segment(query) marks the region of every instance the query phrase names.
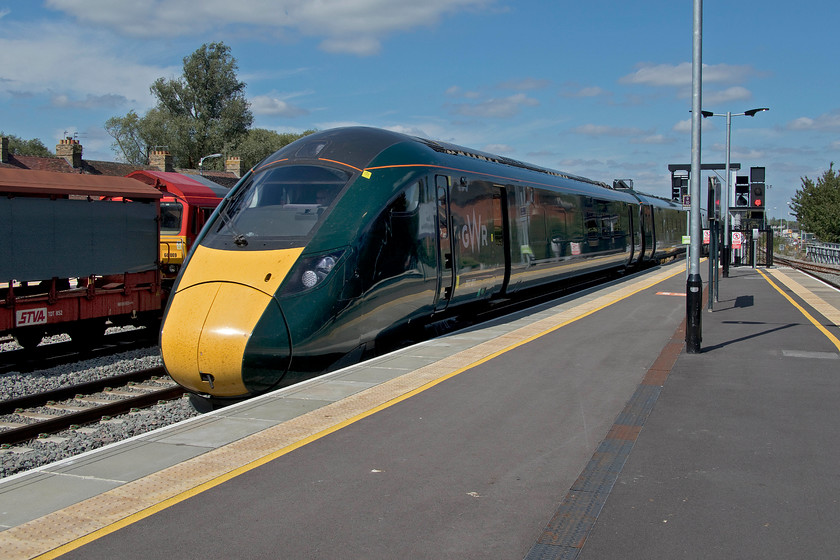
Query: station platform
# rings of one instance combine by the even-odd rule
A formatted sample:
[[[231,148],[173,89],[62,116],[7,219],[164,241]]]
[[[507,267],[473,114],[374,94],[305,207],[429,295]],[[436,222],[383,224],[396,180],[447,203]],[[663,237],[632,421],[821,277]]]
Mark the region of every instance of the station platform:
[[[690,355],[684,350],[685,262],[678,262],[418,345],[155,432],[0,481],[0,557],[5,558],[478,558],[778,558],[835,558],[840,547],[840,448],[835,444],[840,422],[836,409],[840,392],[840,293],[788,268],[733,268],[721,282],[718,301],[702,314],[702,352]]]

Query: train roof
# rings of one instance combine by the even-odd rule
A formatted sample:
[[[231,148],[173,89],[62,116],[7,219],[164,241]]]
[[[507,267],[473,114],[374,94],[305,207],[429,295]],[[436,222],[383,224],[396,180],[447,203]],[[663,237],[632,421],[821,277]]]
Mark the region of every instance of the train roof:
[[[124,177],[98,175],[78,174],[3,168],[0,172],[0,192],[28,196],[68,196],[119,197],[137,200],[142,199],[161,199],[161,193],[156,189],[136,180]]]
[[[261,166],[274,164],[293,159],[316,159],[340,161],[360,169],[368,167],[371,161],[385,149],[399,143],[417,143],[439,153],[507,166],[585,183],[612,190],[607,184],[579,176],[527,163],[501,156],[452,144],[370,127],[345,127],[323,131],[306,136],[283,148],[265,160]]]
[[[145,170],[138,170],[127,175],[128,178],[135,179],[162,190],[164,197],[168,193],[191,204],[202,205],[216,205],[228,193],[229,189],[199,175],[188,175],[180,173]]]

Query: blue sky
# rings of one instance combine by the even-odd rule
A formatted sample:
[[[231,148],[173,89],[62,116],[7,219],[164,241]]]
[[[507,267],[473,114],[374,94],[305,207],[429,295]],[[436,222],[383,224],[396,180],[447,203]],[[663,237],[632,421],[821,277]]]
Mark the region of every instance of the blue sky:
[[[65,133],[79,137],[87,160],[117,160],[103,123],[132,109],[142,114],[153,104],[148,88],[157,77],[174,78],[181,74],[183,59],[205,43],[222,41],[231,48],[255,116],[254,126],[283,132],[357,124],[387,128],[472,147],[607,182],[615,178],[632,178],[639,190],[670,197],[668,164],[690,162],[692,0],[641,0],[636,2],[503,0],[147,0],[0,0],[0,131],[27,139],[40,138],[51,150]],[[703,36],[703,109],[721,113],[771,107],[756,117],[733,117],[732,162],[767,168],[769,214],[788,218],[786,204],[805,176],[818,178],[840,151],[840,75],[837,71],[836,1],[782,2],[775,0],[705,1]],[[714,117],[703,121],[702,160],[709,163],[724,162],[725,119]]]

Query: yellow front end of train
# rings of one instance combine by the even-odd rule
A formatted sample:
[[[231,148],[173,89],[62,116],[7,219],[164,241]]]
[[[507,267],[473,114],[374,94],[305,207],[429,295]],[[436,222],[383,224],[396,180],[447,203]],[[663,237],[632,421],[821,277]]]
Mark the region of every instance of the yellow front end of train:
[[[161,331],[161,351],[165,367],[172,378],[191,392],[219,397],[244,397],[268,387],[259,379],[243,379],[243,373],[248,345],[257,323],[267,315],[275,317],[277,335],[270,344],[260,343],[266,358],[275,362],[272,367],[286,368],[290,357],[290,345],[279,305],[273,296],[302,252],[301,248],[266,251],[229,251],[197,246],[171,300]]]

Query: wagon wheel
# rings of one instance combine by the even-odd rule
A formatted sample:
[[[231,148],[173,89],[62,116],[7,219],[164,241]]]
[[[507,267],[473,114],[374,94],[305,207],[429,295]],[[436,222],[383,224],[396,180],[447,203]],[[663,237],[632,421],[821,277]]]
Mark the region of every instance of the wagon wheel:
[[[72,341],[77,345],[86,348],[91,348],[101,344],[105,334],[106,326],[105,321],[101,319],[93,319],[80,322],[69,329],[68,332]]]
[[[35,348],[42,340],[44,333],[41,329],[23,329],[15,332],[14,337],[19,345],[28,350]]]

